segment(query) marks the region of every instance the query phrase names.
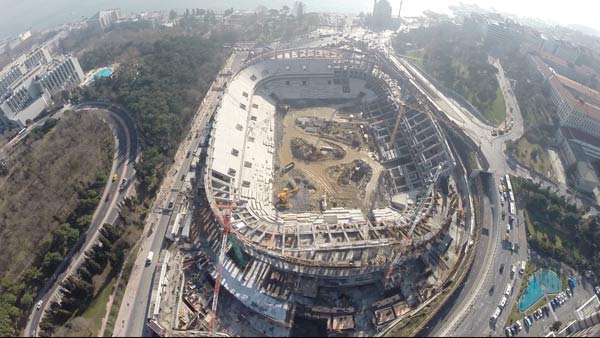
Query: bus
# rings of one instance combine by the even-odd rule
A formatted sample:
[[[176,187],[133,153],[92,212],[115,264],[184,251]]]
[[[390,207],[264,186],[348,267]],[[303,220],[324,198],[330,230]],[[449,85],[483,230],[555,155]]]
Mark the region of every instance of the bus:
[[[507,187],[508,191],[512,191],[512,186],[510,176],[507,174],[505,177]]]

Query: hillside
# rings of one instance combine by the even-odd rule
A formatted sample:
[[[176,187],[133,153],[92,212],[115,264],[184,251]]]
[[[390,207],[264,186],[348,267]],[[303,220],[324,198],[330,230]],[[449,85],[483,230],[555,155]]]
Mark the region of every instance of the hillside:
[[[461,95],[480,111],[490,122],[496,125],[502,122],[505,117],[504,101],[496,77],[497,69],[489,63],[487,53],[481,41],[481,37],[473,27],[473,24],[466,21],[464,25],[458,25],[448,22],[439,23],[428,27],[421,27],[396,35],[393,41],[394,48],[400,55],[408,55],[413,62],[423,68],[429,74],[446,87]]]
[[[48,130],[31,133],[9,158],[9,175],[0,178],[0,263],[0,273],[2,277],[19,275],[33,262],[39,252],[49,245],[53,234],[60,224],[65,223],[77,206],[81,190],[98,180],[103,181],[109,174],[114,146],[114,140],[108,125],[100,121],[98,116],[85,113],[68,112],[53,128],[49,125]]]

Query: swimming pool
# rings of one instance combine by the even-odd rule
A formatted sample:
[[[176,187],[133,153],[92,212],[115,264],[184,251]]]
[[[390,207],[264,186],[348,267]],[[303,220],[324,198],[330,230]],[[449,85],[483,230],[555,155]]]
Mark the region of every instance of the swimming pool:
[[[523,312],[533,305],[546,294],[555,294],[560,292],[561,288],[561,284],[560,279],[557,274],[549,270],[543,270],[534,274],[533,278],[530,281],[519,303],[519,311]]]
[[[97,72],[94,76],[96,78],[104,78],[109,77],[112,73],[112,69],[110,68],[105,68]]]

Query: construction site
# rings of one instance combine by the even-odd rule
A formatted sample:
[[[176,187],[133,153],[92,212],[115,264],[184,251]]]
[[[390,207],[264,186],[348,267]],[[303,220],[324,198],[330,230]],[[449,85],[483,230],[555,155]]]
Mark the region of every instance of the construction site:
[[[298,212],[302,211],[321,212],[330,207],[357,208],[366,213],[370,207],[370,198],[364,198],[377,191],[376,184],[367,185],[372,180],[376,183],[383,168],[375,159],[374,153],[369,145],[369,138],[365,128],[366,121],[360,119],[351,114],[341,113],[336,106],[330,107],[309,107],[301,108],[303,102],[290,102],[284,105],[285,109],[279,109],[283,113],[275,115],[275,133],[276,147],[275,168],[281,168],[274,178],[274,195],[280,211]],[[365,191],[368,185],[371,191]]]
[[[406,79],[401,78],[381,56],[352,49],[311,48],[273,51],[256,56],[231,78],[206,133],[207,141],[198,152],[184,205],[177,200],[174,215],[184,209],[185,215],[174,220],[187,227],[181,236],[174,230],[171,235],[172,247],[160,253],[148,326],[159,335],[284,336],[361,336],[374,334],[413,312],[444,287],[460,263],[459,246],[465,242],[465,197],[459,193],[454,155],[435,119],[435,106]]]

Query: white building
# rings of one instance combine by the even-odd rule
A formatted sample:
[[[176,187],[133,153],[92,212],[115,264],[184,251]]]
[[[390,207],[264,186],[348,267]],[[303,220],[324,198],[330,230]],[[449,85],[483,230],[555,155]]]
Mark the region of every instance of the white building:
[[[483,24],[482,30],[485,38],[485,43],[488,45],[496,45],[500,44],[513,43],[518,41],[516,32],[511,29],[506,23],[488,20]]]
[[[544,76],[550,85],[551,89],[551,98],[556,107],[560,126],[563,127],[571,127],[595,137],[600,137],[600,93],[556,73],[553,69],[549,67],[537,56],[532,56],[533,59],[538,69]]]
[[[51,96],[62,90],[71,90],[84,79],[84,75],[77,59],[72,56],[62,56],[53,59],[46,48],[38,48],[7,66],[0,74],[0,122],[5,125],[15,124],[25,125],[28,120],[32,120],[51,104]]]
[[[70,90],[74,88],[82,82],[85,76],[77,59],[73,55],[55,60],[47,67],[46,71],[37,77],[36,80],[42,91],[50,95],[52,95],[62,90]]]
[[[94,15],[94,16],[87,20],[87,22],[90,28],[95,29],[101,31],[105,31],[109,29],[115,22],[121,18],[120,9],[116,8],[117,9],[112,9],[100,11]]]

